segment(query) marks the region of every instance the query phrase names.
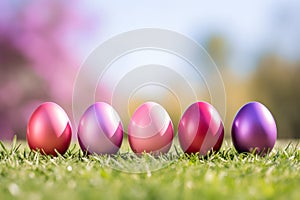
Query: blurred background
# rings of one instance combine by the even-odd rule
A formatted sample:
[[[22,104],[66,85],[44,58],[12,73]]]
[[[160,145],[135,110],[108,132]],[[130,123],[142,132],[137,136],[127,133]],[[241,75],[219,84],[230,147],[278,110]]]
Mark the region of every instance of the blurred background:
[[[214,0],[209,2],[199,1],[100,1],[18,0],[0,0],[0,140],[11,140],[15,134],[20,138],[25,139],[27,122],[34,109],[41,103],[45,101],[53,101],[62,106],[70,117],[72,116],[72,98],[73,84],[80,66],[91,51],[104,41],[122,32],[140,28],[159,28],[172,30],[183,34],[195,40],[207,50],[218,66],[224,81],[227,97],[227,112],[225,122],[226,134],[229,138],[232,120],[240,107],[249,101],[260,101],[268,107],[274,116],[278,126],[278,138],[298,138],[300,134],[298,128],[300,120],[300,1],[236,1],[219,2]],[[174,112],[172,117],[179,118],[181,113]]]

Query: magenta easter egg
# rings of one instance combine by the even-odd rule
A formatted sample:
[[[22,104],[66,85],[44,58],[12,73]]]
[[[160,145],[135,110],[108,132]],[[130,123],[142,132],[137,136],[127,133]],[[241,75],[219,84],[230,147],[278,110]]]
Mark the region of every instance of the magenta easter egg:
[[[220,116],[214,107],[208,103],[204,102],[196,102],[188,107],[182,116],[178,126],[178,136],[179,142],[181,147],[184,152],[189,154],[194,153],[198,153],[204,156],[211,150],[215,151],[219,151],[221,147],[223,141],[224,135],[224,127]]]
[[[67,150],[70,144],[72,135],[72,131],[69,119],[67,115],[63,109],[58,105],[51,102],[47,102],[40,105],[32,114],[28,123],[26,136],[30,149],[34,150],[38,150],[42,153],[56,156],[55,150],[61,154],[64,154]]]
[[[102,102],[97,102],[89,107],[84,113],[81,118],[79,123],[78,130],[78,140],[81,148],[83,152],[87,152],[89,154],[114,154],[118,152],[121,146],[123,138],[123,127],[120,119],[117,113],[112,106],[106,103]]]
[[[128,128],[128,138],[131,149],[136,153],[141,153],[145,152],[154,154],[167,153],[171,147],[174,134],[173,125],[171,120],[166,110],[160,105],[154,102],[147,102],[138,107],[134,113],[130,121]]]
[[[231,135],[232,133],[232,139],[234,146],[238,152],[253,152],[255,149],[255,153],[264,154],[272,150],[275,144],[277,136],[277,130],[276,123],[272,115],[268,109],[262,104],[258,102],[250,102],[242,107],[238,112],[235,117],[232,126]]]

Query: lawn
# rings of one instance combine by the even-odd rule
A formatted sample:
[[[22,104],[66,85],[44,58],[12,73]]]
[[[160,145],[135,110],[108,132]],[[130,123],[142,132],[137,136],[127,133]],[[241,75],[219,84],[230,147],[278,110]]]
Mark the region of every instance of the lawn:
[[[137,156],[129,151],[128,146],[124,145],[120,154],[113,156],[85,156],[74,143],[65,155],[56,157],[44,156],[35,152],[30,152],[25,142],[15,141],[11,144],[1,144],[0,151],[0,199],[28,199],[32,200],[47,199],[149,199],[300,199],[300,148],[297,141],[288,142],[279,142],[270,154],[264,157],[251,154],[238,154],[229,142],[225,142],[220,152],[204,158],[196,155],[188,156],[183,154],[178,145],[174,145],[170,153],[158,157],[154,157],[148,154]]]

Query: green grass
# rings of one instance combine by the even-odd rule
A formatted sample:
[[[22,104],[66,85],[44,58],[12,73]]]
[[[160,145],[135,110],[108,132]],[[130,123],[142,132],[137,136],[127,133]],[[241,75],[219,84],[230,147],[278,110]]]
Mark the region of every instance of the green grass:
[[[77,145],[73,145],[64,156],[52,157],[29,151],[27,145],[22,141],[19,145],[17,141],[5,146],[1,142],[0,153],[0,199],[29,199],[33,200],[46,199],[144,199],[300,199],[300,149],[297,141],[279,145],[268,155],[264,157],[251,154],[238,154],[231,145],[225,142],[220,152],[201,159],[196,155],[188,156],[183,154],[178,146],[173,147],[169,154],[157,157],[146,154],[137,156],[130,152],[126,144],[122,149],[121,153],[115,156],[84,156]],[[143,173],[128,173],[128,171],[135,172]]]

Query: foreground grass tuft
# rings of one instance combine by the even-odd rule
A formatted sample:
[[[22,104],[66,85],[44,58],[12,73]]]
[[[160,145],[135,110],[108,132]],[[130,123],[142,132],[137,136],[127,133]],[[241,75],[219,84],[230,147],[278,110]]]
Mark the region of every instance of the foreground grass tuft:
[[[0,142],[0,199],[30,199],[34,200],[43,199],[151,199],[299,199],[300,193],[300,149],[296,141],[277,147],[268,155],[263,157],[251,154],[238,154],[230,144],[225,143],[221,151],[204,158],[197,155],[184,155],[176,144],[167,155],[154,156],[147,154],[137,156],[124,147],[118,155],[104,155],[100,156],[96,155],[87,156],[82,153],[77,145],[72,145],[66,154],[55,157],[42,155],[37,152],[30,151],[24,142],[18,143],[15,139],[12,144],[7,146]]]

